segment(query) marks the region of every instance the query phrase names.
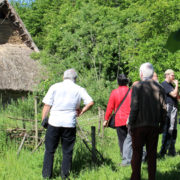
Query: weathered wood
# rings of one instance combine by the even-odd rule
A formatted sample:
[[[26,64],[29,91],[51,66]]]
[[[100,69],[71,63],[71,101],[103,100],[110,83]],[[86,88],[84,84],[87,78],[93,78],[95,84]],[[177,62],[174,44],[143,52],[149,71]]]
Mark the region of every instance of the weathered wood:
[[[11,131],[9,132],[18,131],[27,131],[27,129],[17,128],[13,128],[15,129],[6,129],[6,131]],[[34,132],[35,130],[33,128],[32,130],[28,130],[28,132]],[[40,129],[37,131],[44,131],[44,129]]]
[[[102,137],[104,137],[104,128],[103,123],[105,119],[104,120],[105,116],[105,113],[103,109],[102,112],[102,124],[101,122],[102,126]]]
[[[14,26],[19,27],[19,23],[20,22],[17,21],[13,22],[13,24]]]
[[[96,146],[95,133],[95,126],[91,126],[91,132],[92,146],[92,160],[95,164],[96,162]]]
[[[19,118],[7,116],[9,119],[19,120],[24,121],[34,121],[36,120],[29,119]]]
[[[38,144],[38,124],[37,113],[38,115],[37,110],[37,97],[35,97],[34,102],[35,118],[35,146],[39,145]]]
[[[40,141],[38,145],[36,146],[32,152],[33,153],[42,145],[45,140],[45,137],[43,137]]]
[[[81,124],[81,127],[89,125],[95,125],[97,123],[97,119],[96,121],[93,122],[93,121],[90,122],[85,124]]]
[[[86,147],[92,155],[92,153],[93,153],[91,148],[89,146],[87,141],[86,143],[86,139],[85,141],[84,137],[82,137],[81,133],[80,135],[80,131],[77,131],[77,133],[79,136],[81,140],[82,140]],[[100,156],[102,162],[104,162],[104,159],[101,153],[96,149],[95,148],[95,152]],[[95,157],[97,161],[99,161],[97,157],[98,156]],[[90,142],[89,142],[90,144],[92,143]]]
[[[31,40],[27,39],[29,40],[24,41],[25,44],[26,42],[26,44],[31,42]]]
[[[98,107],[98,118],[99,116],[98,121],[98,134],[100,134],[101,128],[101,120],[102,122],[101,117],[101,109],[102,108]]]
[[[90,142],[90,141],[83,131],[79,124],[78,123],[77,121],[77,125],[80,131],[84,137],[83,140],[85,137],[86,141]]]
[[[17,21],[18,21],[20,25],[23,29],[24,33],[26,33],[30,39],[31,39],[30,44],[29,46],[33,46],[35,51],[38,52],[39,52],[39,50],[33,41],[31,36],[29,32],[27,30],[24,24],[20,18],[17,14],[14,9],[11,5],[11,4],[8,3],[8,7],[9,5],[8,9],[10,10],[11,14],[13,14],[16,20]]]
[[[27,36],[27,34],[23,33],[19,35],[22,36],[20,37]]]
[[[17,152],[17,156],[19,156],[19,155],[24,143],[27,136],[27,133],[25,133],[20,145]]]

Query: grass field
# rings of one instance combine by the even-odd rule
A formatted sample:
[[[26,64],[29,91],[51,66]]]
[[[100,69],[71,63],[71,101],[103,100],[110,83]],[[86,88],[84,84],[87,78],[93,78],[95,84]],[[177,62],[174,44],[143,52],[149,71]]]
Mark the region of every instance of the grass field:
[[[77,138],[74,150],[73,159],[72,171],[69,179],[86,180],[126,180],[130,178],[131,172],[131,167],[121,167],[118,165],[121,161],[120,151],[119,150],[117,136],[115,130],[111,129],[105,129],[104,138],[97,136],[96,143],[97,148],[99,152],[103,155],[104,161],[97,164],[92,163],[91,159],[91,155],[81,140],[78,135]],[[44,148],[43,144],[36,152],[32,154],[30,149],[24,147],[20,154],[17,158],[17,151],[19,144],[15,144],[15,141],[9,141],[6,145],[6,137],[1,130],[0,149],[0,180],[42,180],[41,174],[43,161]],[[173,157],[166,156],[166,159],[157,159],[157,180],[180,180],[180,135],[178,130],[178,136],[176,145],[177,155]],[[61,148],[59,147],[55,155],[54,168],[54,179],[60,179],[59,175],[60,166],[61,158],[62,160]],[[91,128],[91,125],[86,125],[86,120],[93,115],[89,114],[83,116],[80,120],[81,126],[89,132]],[[147,165],[145,162],[142,166],[142,179],[145,180],[147,179]],[[161,144],[161,135],[159,139],[158,152]],[[98,121],[88,120],[97,123],[92,124],[96,126]],[[2,122],[2,116],[0,120],[2,124]],[[179,131],[179,124],[178,129]]]

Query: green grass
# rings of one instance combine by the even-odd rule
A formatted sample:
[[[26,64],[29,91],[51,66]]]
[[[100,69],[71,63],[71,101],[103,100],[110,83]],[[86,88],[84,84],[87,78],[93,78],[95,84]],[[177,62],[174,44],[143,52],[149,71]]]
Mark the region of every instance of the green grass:
[[[120,150],[119,151],[117,136],[115,130],[107,128],[109,129],[105,129],[104,138],[100,137],[97,134],[96,144],[98,151],[100,151],[104,158],[103,163],[102,161],[97,164],[93,164],[91,160],[91,155],[81,140],[78,135],[77,138],[74,150],[73,159],[72,171],[70,177],[71,179],[82,180],[129,180],[131,173],[131,167],[121,167],[118,165],[121,161]],[[32,154],[28,148],[24,147],[21,152],[19,157],[17,157],[17,151],[19,144],[9,141],[6,146],[4,141],[6,140],[5,135],[1,135],[0,148],[0,180],[42,180],[41,174],[43,161],[44,149],[44,145],[41,146],[36,152]],[[176,149],[178,153],[176,157],[170,157],[168,156],[164,159],[157,159],[157,180],[180,180],[180,144],[179,140],[180,136],[178,131],[178,136],[176,145]],[[90,123],[90,122],[97,127],[97,118],[93,115],[88,113],[86,116],[86,114],[80,118],[79,122],[85,130],[91,131],[91,124],[85,126],[85,122]],[[59,175],[60,164],[62,157],[61,148],[59,147],[55,155],[54,168],[54,179],[60,179]],[[147,165],[145,162],[142,166],[142,180],[146,180],[148,175],[147,174]],[[160,135],[158,150],[159,151],[161,144],[161,137]],[[91,120],[86,120],[90,117],[94,117]],[[178,127],[179,130],[179,124]]]

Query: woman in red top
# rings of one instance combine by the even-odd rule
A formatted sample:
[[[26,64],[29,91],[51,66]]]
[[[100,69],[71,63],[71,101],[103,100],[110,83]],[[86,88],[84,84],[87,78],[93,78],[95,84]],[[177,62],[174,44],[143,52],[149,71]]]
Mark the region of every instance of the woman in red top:
[[[121,102],[126,94],[129,88],[127,85],[128,85],[129,81],[125,75],[124,74],[120,74],[117,79],[119,87],[118,88],[113,90],[111,93],[107,106],[105,117],[104,127],[105,126],[106,126],[109,119],[113,111],[115,112]],[[129,116],[130,111],[131,95],[131,90],[130,90],[126,98],[120,108],[116,114],[115,119],[115,124],[117,132],[118,138],[121,153],[122,155],[123,149],[123,144],[125,139],[127,135],[127,131],[126,122]]]

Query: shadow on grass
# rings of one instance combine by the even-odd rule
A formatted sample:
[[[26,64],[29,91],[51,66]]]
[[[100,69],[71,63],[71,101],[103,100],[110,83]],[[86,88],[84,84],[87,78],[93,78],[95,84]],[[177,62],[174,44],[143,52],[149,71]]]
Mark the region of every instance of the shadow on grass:
[[[76,153],[75,151],[72,165],[72,172],[74,175],[74,177],[77,177],[80,173],[81,171],[86,170],[90,170],[98,168],[101,166],[108,166],[110,167],[112,171],[117,171],[117,169],[115,165],[110,158],[104,158],[102,154],[96,153],[96,157],[94,162],[93,163],[92,156],[91,152],[87,150],[84,146],[82,146],[78,149],[76,149]]]
[[[178,163],[173,170],[162,173],[158,171],[157,170],[156,176],[158,180],[179,180],[180,178],[180,163]]]
[[[78,143],[76,143],[73,154],[73,158],[72,163],[71,173],[72,173],[74,178],[78,177],[81,171],[86,170],[84,171],[95,169],[103,165],[105,166],[109,166],[112,170],[113,171],[117,171],[117,169],[115,165],[110,158],[104,158],[102,159],[100,155],[97,152],[96,162],[93,162],[92,159],[92,155],[90,151],[83,145]],[[62,155],[61,148],[59,145],[59,149],[58,147],[54,159],[53,178],[57,179],[60,175],[61,169]]]
[[[158,171],[157,169],[156,173],[156,179],[159,180],[180,180],[180,163],[178,163],[173,170],[169,171],[163,173]],[[145,168],[147,172],[147,167],[143,167],[143,169],[141,169],[141,172],[145,170]],[[125,178],[124,180],[129,180],[129,178]],[[145,180],[147,179],[141,178],[141,180]]]

